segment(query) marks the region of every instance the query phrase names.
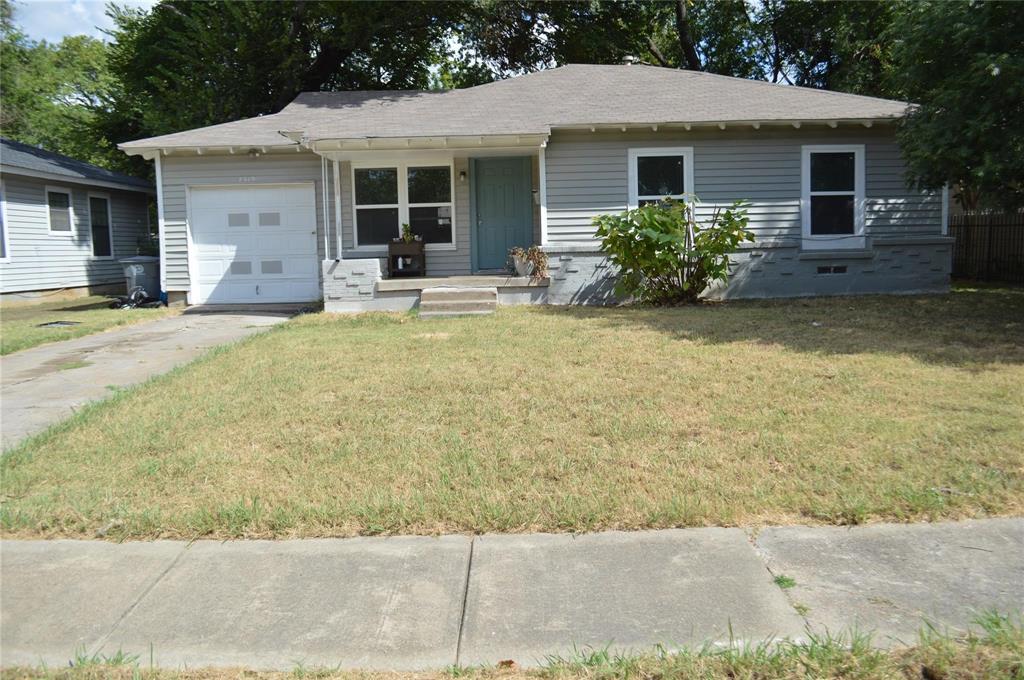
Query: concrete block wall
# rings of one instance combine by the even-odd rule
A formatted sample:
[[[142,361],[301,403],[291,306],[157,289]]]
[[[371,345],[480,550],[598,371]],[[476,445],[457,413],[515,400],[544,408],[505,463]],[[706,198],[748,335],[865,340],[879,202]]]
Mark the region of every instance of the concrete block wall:
[[[382,279],[381,261],[377,259],[357,259],[355,260],[326,260],[322,262],[322,274],[325,311],[355,311],[374,298],[377,281]]]
[[[547,303],[559,305],[578,304],[611,304],[617,301],[614,294],[617,271],[609,262],[605,254],[599,251],[596,246],[577,247],[549,246],[544,249],[548,256],[550,285],[547,290]]]
[[[930,239],[877,239],[870,249],[851,251],[802,251],[796,246],[746,248],[730,257],[730,279],[725,287],[710,292],[714,298],[758,298],[858,294],[883,294],[940,293],[949,291],[952,251],[951,238],[937,237]]]
[[[327,260],[322,262],[322,273],[324,300],[324,311],[329,312],[406,311],[419,305],[419,291],[378,292],[376,283],[383,278],[383,261],[378,258],[359,259]]]
[[[949,291],[953,239],[947,237],[874,239],[871,249],[850,251],[802,251],[797,241],[769,242],[746,248],[730,257],[730,278],[725,286],[710,290],[706,294],[716,298],[757,298],[860,294],[881,294],[940,293]],[[596,247],[549,247],[544,248],[549,257],[550,283],[546,301],[551,304],[611,304],[618,301],[614,293],[616,269]]]

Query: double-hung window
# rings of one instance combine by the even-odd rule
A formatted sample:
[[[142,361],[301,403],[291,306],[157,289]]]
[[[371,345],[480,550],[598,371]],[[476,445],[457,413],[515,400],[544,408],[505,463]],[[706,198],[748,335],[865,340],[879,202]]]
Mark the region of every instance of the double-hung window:
[[[48,229],[50,233],[68,235],[72,233],[73,216],[72,197],[70,190],[56,187],[46,187],[45,191],[46,195],[47,207]]]
[[[631,148],[628,154],[628,180],[629,184],[628,207],[632,209],[663,200],[667,198],[682,200],[693,193],[693,147]]]
[[[111,257],[113,253],[111,214],[109,198],[103,195],[89,195],[89,212],[92,250],[94,257]]]
[[[865,170],[863,145],[823,145],[802,147],[802,196],[801,205],[802,231],[805,248],[821,248],[864,247],[864,198]]]
[[[353,167],[355,243],[356,248],[380,248],[401,235],[401,224],[408,224],[414,234],[418,235],[429,248],[454,248],[452,166],[440,165],[401,163],[393,166]]]

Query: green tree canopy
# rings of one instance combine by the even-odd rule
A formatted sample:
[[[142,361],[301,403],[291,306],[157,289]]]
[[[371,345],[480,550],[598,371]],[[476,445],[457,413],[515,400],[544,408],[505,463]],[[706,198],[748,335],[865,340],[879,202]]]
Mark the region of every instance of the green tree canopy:
[[[104,162],[106,150],[98,147],[92,133],[97,117],[97,110],[108,97],[113,81],[106,68],[106,45],[101,41],[83,35],[66,37],[57,45],[30,40],[15,23],[11,4],[4,0],[0,0],[0,109],[0,133],[11,138],[92,162]]]
[[[893,44],[894,65],[890,75],[893,89],[919,105],[902,126],[898,136],[913,179],[920,187],[935,189],[947,183],[959,187],[961,203],[968,208],[995,206],[1013,209],[1024,206],[1024,12],[1019,4],[1006,2],[939,2],[923,1],[905,4],[886,34]]]
[[[167,0],[149,10],[112,7],[115,26],[108,64],[119,85],[102,125],[102,134],[122,140],[153,135],[280,111],[302,90],[407,89],[428,87],[430,67],[441,59],[445,36],[458,6],[442,2],[224,2]]]

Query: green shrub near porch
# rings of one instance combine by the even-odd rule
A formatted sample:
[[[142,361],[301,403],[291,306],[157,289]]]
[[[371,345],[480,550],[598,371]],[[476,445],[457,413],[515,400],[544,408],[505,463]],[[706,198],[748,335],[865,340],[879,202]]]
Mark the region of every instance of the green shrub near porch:
[[[616,294],[642,302],[656,304],[673,304],[694,302],[709,285],[726,282],[728,275],[729,253],[734,252],[740,243],[754,240],[753,234],[747,230],[748,219],[743,201],[737,201],[727,209],[716,208],[711,217],[702,224],[695,217],[696,197],[682,201],[668,199],[613,215],[601,215],[595,218],[596,235],[609,259],[619,270]]]

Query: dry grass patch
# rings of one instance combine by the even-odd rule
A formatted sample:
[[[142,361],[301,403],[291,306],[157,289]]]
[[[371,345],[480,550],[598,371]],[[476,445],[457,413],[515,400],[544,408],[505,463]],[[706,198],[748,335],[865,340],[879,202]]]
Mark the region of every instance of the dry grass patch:
[[[0,356],[45,343],[81,337],[116,327],[159,318],[176,312],[167,308],[122,310],[109,309],[110,298],[101,295],[81,298],[47,301],[36,304],[7,304],[0,307]],[[39,328],[39,324],[55,321],[72,321],[75,325]]]
[[[846,523],[1021,514],[1024,503],[1024,291],[961,290],[947,296],[846,298],[736,303],[679,309],[502,308],[494,317],[422,321],[409,315],[304,316],[92,408],[8,454],[3,461],[2,529],[9,536],[92,536],[103,526],[110,538],[312,536],[395,533],[567,531],[803,522]]]

